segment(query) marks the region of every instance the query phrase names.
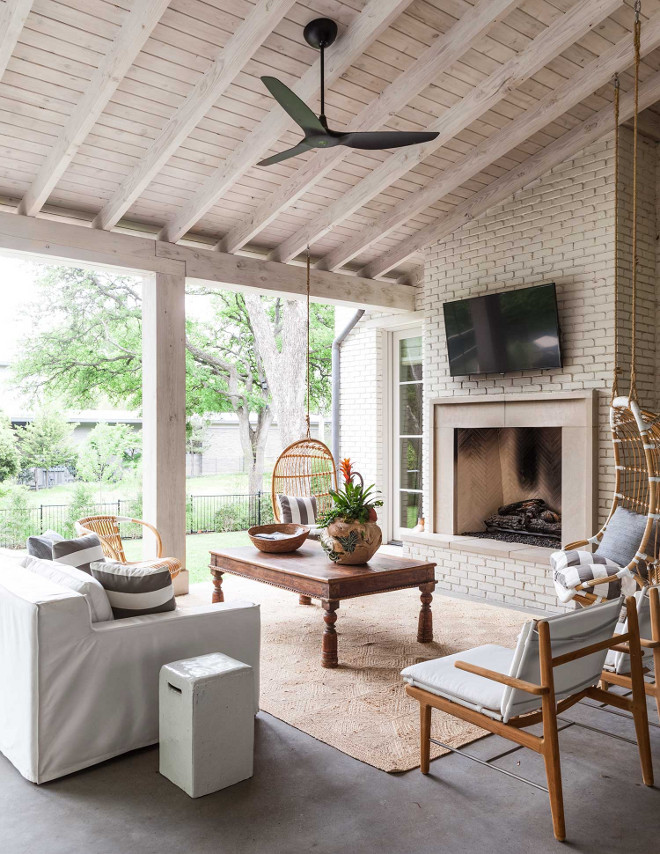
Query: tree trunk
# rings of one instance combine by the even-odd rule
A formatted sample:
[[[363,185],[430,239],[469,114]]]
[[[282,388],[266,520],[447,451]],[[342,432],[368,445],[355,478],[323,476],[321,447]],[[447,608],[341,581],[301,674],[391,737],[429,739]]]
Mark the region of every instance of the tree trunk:
[[[266,312],[261,297],[254,294],[245,294],[245,301],[254,333],[257,350],[262,363],[271,394],[273,412],[276,419],[282,448],[306,436],[306,349],[307,345],[306,306],[302,301],[290,300],[283,303],[281,333],[281,348],[277,344],[275,330]]]
[[[239,424],[239,433],[244,461],[244,466],[248,476],[248,493],[253,494],[262,490],[263,484],[265,444],[267,433],[272,423],[273,415],[269,407],[265,407],[258,412],[256,427],[250,423],[249,410],[243,407],[239,407],[235,410]]]

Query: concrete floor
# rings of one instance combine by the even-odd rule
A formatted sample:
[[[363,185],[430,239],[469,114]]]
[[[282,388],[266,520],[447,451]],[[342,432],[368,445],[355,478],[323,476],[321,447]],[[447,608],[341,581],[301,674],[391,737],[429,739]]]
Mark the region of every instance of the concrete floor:
[[[258,715],[255,777],[226,790],[194,801],[158,774],[158,748],[142,750],[39,787],[27,782],[0,755],[0,853],[5,854],[195,854],[301,854],[306,851],[321,854],[386,852],[390,854],[521,854],[562,850],[553,838],[546,794],[453,754],[434,761],[428,778],[417,770],[392,776],[356,761],[268,715]],[[660,851],[660,789],[642,786],[635,746],[571,726],[561,737],[569,848],[581,852],[648,854]],[[579,706],[563,715],[628,736],[632,735],[632,723],[601,711]],[[543,769],[538,757],[523,749],[496,762],[501,767],[543,782]],[[513,745],[491,735],[467,748],[482,758],[491,758]],[[651,727],[657,779],[660,783],[660,728]]]

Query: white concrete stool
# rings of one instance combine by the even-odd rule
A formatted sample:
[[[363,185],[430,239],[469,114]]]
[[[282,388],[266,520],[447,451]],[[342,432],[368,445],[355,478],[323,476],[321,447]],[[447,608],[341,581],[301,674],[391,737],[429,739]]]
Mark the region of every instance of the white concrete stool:
[[[159,686],[160,773],[195,798],[224,788],[253,776],[254,720],[254,679],[252,667],[220,653],[213,653],[171,663],[161,668]]]

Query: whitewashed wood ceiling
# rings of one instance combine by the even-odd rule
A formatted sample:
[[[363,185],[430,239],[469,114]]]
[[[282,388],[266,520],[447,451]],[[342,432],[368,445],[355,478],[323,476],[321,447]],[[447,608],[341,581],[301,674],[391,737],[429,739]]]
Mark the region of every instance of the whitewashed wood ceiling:
[[[307,0],[0,0],[0,205],[26,216],[59,216],[103,228],[147,231],[173,242],[184,240],[288,262],[296,259],[308,244],[319,268],[407,281],[414,275],[423,249],[557,161],[608,127],[595,115],[611,104],[611,75],[619,70],[623,93],[631,91],[633,0]],[[318,54],[302,41],[303,25],[319,15],[331,17],[339,23],[340,36],[327,53],[326,114],[334,128],[439,130],[437,142],[392,152],[366,152],[340,148],[305,155],[265,169],[254,165],[263,157],[295,144],[300,134],[265,90],[259,75],[272,74],[293,88],[318,112]],[[654,105],[660,98],[660,0],[644,0],[641,79],[649,126],[658,120]]]

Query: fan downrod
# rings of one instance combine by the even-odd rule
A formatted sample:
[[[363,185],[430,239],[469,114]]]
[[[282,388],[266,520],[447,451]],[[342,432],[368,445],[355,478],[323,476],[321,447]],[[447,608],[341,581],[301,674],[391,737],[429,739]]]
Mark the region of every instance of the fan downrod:
[[[306,42],[312,47],[318,50],[324,49],[332,45],[337,37],[338,31],[337,25],[332,19],[326,18],[319,18],[311,21],[305,26],[303,34]]]

